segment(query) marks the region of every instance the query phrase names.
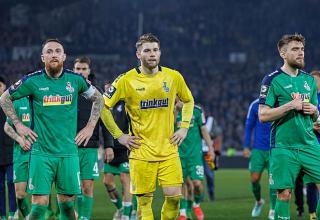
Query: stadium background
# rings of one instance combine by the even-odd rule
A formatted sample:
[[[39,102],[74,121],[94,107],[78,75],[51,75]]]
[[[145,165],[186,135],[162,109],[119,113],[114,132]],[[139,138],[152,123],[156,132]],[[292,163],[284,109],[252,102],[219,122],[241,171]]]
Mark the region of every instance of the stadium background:
[[[12,83],[24,74],[37,69],[41,66],[39,54],[42,42],[47,38],[58,38],[64,42],[67,55],[66,67],[72,68],[73,58],[80,55],[88,55],[92,60],[92,69],[101,85],[106,79],[111,80],[132,66],[137,65],[134,45],[139,34],[149,32],[158,35],[161,41],[162,55],[161,65],[172,67],[181,71],[192,91],[196,101],[204,106],[207,115],[213,115],[223,129],[223,150],[232,147],[241,150],[244,122],[249,104],[257,96],[262,76],[281,66],[281,60],[278,55],[276,43],[283,34],[299,32],[306,37],[306,70],[310,71],[319,67],[318,61],[319,55],[319,4],[317,0],[294,1],[290,0],[249,1],[239,0],[219,1],[207,0],[164,0],[160,1],[140,0],[84,0],[80,1],[70,0],[61,1],[43,0],[0,0],[0,72]],[[229,191],[228,187],[218,193],[217,201],[232,206],[246,203],[240,199],[248,198],[248,214],[252,203],[249,188],[249,177],[245,171],[232,170],[218,176],[223,184],[232,176],[243,177],[243,181],[232,181],[232,188],[242,184],[242,188],[229,195],[234,195],[235,200],[228,200],[223,193]],[[247,214],[240,207],[239,213]],[[211,219],[234,219],[229,217]],[[240,215],[236,219],[246,219]]]

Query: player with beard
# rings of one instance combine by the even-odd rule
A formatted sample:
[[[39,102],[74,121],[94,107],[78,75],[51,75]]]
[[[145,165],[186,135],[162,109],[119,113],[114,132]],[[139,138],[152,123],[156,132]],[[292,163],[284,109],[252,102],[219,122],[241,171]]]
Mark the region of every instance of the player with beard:
[[[317,88],[315,80],[312,76],[301,70],[304,66],[304,50],[305,40],[303,36],[298,34],[292,35],[285,35],[278,41],[278,48],[280,55],[284,62],[283,66],[277,70],[265,76],[262,82],[259,103],[259,117],[262,122],[272,121],[271,136],[270,170],[269,175],[270,188],[278,191],[275,209],[275,220],[282,219],[290,220],[289,203],[291,195],[291,191],[294,187],[298,173],[302,170],[305,174],[304,178],[306,183],[311,182],[320,183],[320,146],[313,131],[313,123],[318,119],[319,115],[317,108]],[[319,219],[319,215],[320,207],[318,202],[317,213]]]
[[[10,119],[16,129],[17,133],[21,136],[28,146],[32,145],[29,168],[28,190],[32,195],[32,208],[28,219],[43,219],[48,205],[48,198],[51,190],[51,186],[55,181],[60,212],[60,219],[75,219],[74,208],[74,195],[80,193],[79,166],[79,160],[77,146],[83,143],[87,144],[92,134],[100,115],[100,111],[103,105],[103,99],[101,93],[86,81],[84,77],[69,70],[64,69],[63,65],[66,58],[62,44],[58,39],[49,39],[43,45],[41,58],[45,68],[27,75],[13,85],[2,95],[0,103],[5,113]],[[32,129],[22,124],[16,113],[11,102],[26,96],[30,97],[34,115]],[[87,124],[78,134],[76,134],[77,124],[77,103],[79,93],[93,102],[91,114]]]
[[[176,219],[179,213],[179,203],[181,195],[182,175],[181,165],[178,153],[178,147],[186,137],[193,111],[194,103],[192,95],[185,82],[182,76],[179,72],[159,65],[161,52],[160,51],[160,42],[158,38],[152,34],[143,34],[136,43],[136,53],[141,65],[119,76],[104,95],[105,105],[102,112],[101,117],[107,128],[114,138],[118,139],[119,143],[131,150],[129,157],[131,184],[130,189],[131,193],[137,195],[138,211],[138,218],[146,220],[153,219],[152,202],[157,180],[162,188],[165,198],[161,213],[161,220]],[[115,105],[119,100],[123,99],[130,123],[130,135],[123,133],[116,124],[109,109]],[[177,95],[184,104],[182,111],[182,118],[180,128],[174,134],[174,113],[175,99]]]

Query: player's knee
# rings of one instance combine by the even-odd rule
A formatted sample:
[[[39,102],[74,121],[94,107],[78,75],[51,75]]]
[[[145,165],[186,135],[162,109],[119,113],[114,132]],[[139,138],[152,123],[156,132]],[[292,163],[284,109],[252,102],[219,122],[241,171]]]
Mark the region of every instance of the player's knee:
[[[150,208],[152,203],[153,197],[153,195],[137,195],[137,201],[138,205],[140,208],[150,206]]]
[[[202,188],[202,182],[200,180],[197,180],[193,181],[194,190],[196,191],[200,191]]]
[[[123,185],[131,183],[130,182],[130,178],[129,174],[123,173],[121,173],[120,178],[120,180]]]
[[[103,179],[103,183],[107,186],[108,185],[114,185],[114,183],[113,179],[108,176],[108,174],[105,174]]]
[[[290,200],[291,196],[291,190],[287,189],[283,189],[285,190],[278,190],[278,194],[277,198],[280,200],[286,201]]]
[[[93,181],[84,181],[82,185],[82,191],[84,195],[91,196],[93,195]]]
[[[16,189],[16,198],[19,199],[24,199],[27,195],[28,194],[24,191],[26,190]]]
[[[256,173],[252,173],[251,176],[251,182],[254,183],[258,183],[260,180],[260,174]]]
[[[174,196],[165,196],[165,203],[170,207],[173,209],[174,209],[178,208],[179,210],[180,198],[181,200],[181,195],[176,195]]]

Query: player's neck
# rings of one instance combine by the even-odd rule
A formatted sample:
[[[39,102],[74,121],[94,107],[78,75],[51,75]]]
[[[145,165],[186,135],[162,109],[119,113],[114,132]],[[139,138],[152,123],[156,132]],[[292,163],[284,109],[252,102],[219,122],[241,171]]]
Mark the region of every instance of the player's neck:
[[[141,64],[140,68],[143,73],[152,75],[153,74],[157,73],[159,70],[159,66],[157,66],[154,68],[150,69],[142,65]]]
[[[54,72],[50,71],[45,67],[46,73],[50,78],[59,78],[63,71],[63,68],[61,68],[58,72]]]
[[[299,69],[291,67],[291,66],[285,63],[281,68],[283,71],[291,76],[295,76],[294,77],[298,75]]]

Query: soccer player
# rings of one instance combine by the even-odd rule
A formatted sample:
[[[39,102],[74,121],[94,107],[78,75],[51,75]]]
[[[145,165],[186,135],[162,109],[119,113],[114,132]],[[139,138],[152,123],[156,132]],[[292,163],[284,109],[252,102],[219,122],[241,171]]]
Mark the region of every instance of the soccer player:
[[[137,57],[140,61],[140,65],[121,75],[115,80],[104,96],[105,104],[101,114],[102,119],[110,133],[123,145],[131,150],[129,157],[131,183],[130,188],[131,193],[137,195],[138,211],[138,218],[146,220],[153,219],[152,205],[153,193],[156,188],[156,181],[158,180],[165,196],[165,200],[161,212],[161,217],[163,220],[176,219],[179,213],[179,205],[181,194],[182,174],[181,165],[177,146],[180,145],[186,136],[192,115],[194,103],[192,95],[185,82],[181,74],[177,71],[159,65],[161,52],[160,49],[160,42],[157,37],[152,34],[143,34],[136,43],[136,53]],[[113,107],[120,100],[124,100],[130,123],[130,135],[123,133],[115,123],[109,108]],[[174,134],[174,111],[175,99],[177,95],[184,104],[182,111],[182,121],[179,129]]]
[[[263,122],[272,121],[271,136],[271,148],[269,182],[272,189],[278,190],[277,199],[275,209],[275,220],[282,219],[290,219],[289,208],[289,202],[296,178],[301,169],[305,174],[304,178],[306,183],[313,182],[320,184],[320,146],[314,133],[313,128],[313,122],[317,120],[319,113],[317,109],[317,89],[315,79],[310,75],[301,70],[304,66],[304,50],[305,40],[303,36],[299,34],[285,35],[278,41],[278,48],[280,55],[284,62],[283,66],[277,70],[265,76],[262,82],[259,103],[259,119]],[[317,213],[319,219],[320,206],[318,201]]]
[[[204,170],[202,156],[202,137],[210,148],[208,153],[212,156],[214,155],[214,151],[212,147],[212,141],[208,132],[206,125],[205,117],[200,106],[195,105],[192,118],[190,124],[189,130],[187,136],[179,147],[179,154],[181,162],[183,173],[184,182],[188,176],[191,179],[193,187],[193,209],[196,216],[198,220],[204,220],[204,215],[201,209],[200,204],[203,199],[203,185],[202,181],[204,178]],[[187,200],[186,190],[183,190],[183,197],[180,203],[180,216],[179,220],[183,220],[187,219],[187,208],[190,207],[190,202],[192,205],[192,200]],[[179,129],[182,121],[182,114],[181,112],[183,104],[180,100],[177,99],[176,108],[177,114],[176,123],[176,127]],[[187,188],[186,184],[183,184],[183,188]]]
[[[4,130],[8,136],[9,136],[14,140],[13,149],[14,149],[13,158],[14,177],[13,180],[15,187],[16,196],[18,207],[23,217],[26,219],[30,211],[29,208],[29,202],[27,196],[26,189],[28,178],[28,171],[30,152],[30,148],[26,144],[22,137],[18,134],[16,132],[11,121],[7,117],[7,121],[4,126]],[[14,108],[20,120],[25,126],[30,127],[31,125],[32,113],[31,111],[29,97],[25,97],[18,100],[14,101]]]
[[[13,219],[16,211],[17,210],[15,192],[13,180],[13,153],[12,146],[13,142],[9,136],[5,134],[3,127],[4,127],[6,120],[6,116],[5,114],[1,109],[0,114],[0,127],[1,127],[0,131],[1,139],[0,138],[1,143],[0,147],[1,151],[0,158],[0,212],[0,219],[6,220],[6,191],[8,192],[9,212],[9,219]],[[6,83],[4,78],[0,76],[0,95],[2,95],[6,89]]]
[[[26,142],[27,146],[32,146],[29,169],[28,190],[32,195],[32,208],[28,219],[43,219],[48,205],[48,196],[51,190],[51,185],[55,182],[57,190],[60,213],[60,219],[75,219],[74,208],[74,195],[80,193],[80,182],[79,161],[77,145],[87,144],[92,134],[98,120],[103,102],[102,95],[80,75],[62,67],[66,58],[62,44],[58,39],[48,39],[43,45],[41,58],[45,68],[27,75],[17,82],[4,92],[1,98],[0,103],[5,113],[11,120],[17,132]],[[32,101],[31,106],[34,112],[33,119],[33,130],[22,124],[15,111],[11,101],[29,96]],[[93,101],[91,116],[86,126],[76,135],[77,111],[77,102],[79,93]]]
[[[245,131],[243,143],[243,156],[246,158],[250,158],[249,167],[251,179],[251,185],[252,191],[256,201],[251,213],[251,217],[256,217],[260,216],[262,208],[265,202],[261,197],[261,190],[260,179],[262,174],[265,169],[269,170],[269,162],[270,138],[271,122],[261,123],[259,120],[258,115],[259,103],[259,99],[256,99],[250,104],[245,124]],[[276,197],[276,191],[271,189],[269,191],[270,205],[269,216],[268,214],[269,219],[274,219],[274,208]],[[251,143],[253,131],[254,131],[253,143]],[[252,151],[249,150],[252,145]]]
[[[102,124],[100,120],[99,120],[93,131],[92,135],[86,146],[82,144],[78,146],[79,148],[78,150],[80,165],[81,195],[77,195],[78,212],[79,220],[84,219],[82,220],[90,219],[92,211],[93,204],[93,200],[94,180],[99,177],[98,163],[98,159],[99,135],[99,128]],[[79,95],[78,102],[78,110],[77,131],[79,132],[86,124],[90,116],[91,112],[91,108],[92,104],[91,101]],[[82,75],[85,79],[90,81],[93,86],[94,84],[94,80],[88,80],[91,79],[93,75],[90,68],[91,60],[87,57],[79,57],[75,59],[74,64],[73,71]]]

